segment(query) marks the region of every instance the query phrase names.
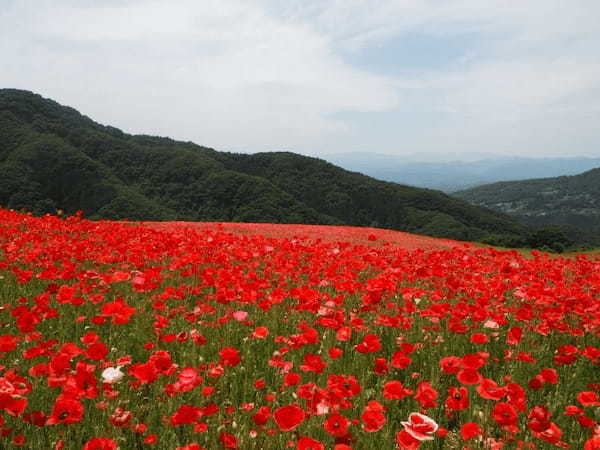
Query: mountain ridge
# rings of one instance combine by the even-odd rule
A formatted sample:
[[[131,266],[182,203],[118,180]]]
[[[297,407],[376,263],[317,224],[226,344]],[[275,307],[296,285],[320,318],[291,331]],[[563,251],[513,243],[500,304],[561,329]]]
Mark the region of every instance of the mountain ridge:
[[[549,224],[573,226],[594,232],[600,232],[600,168],[596,168],[577,175],[541,178],[506,182],[500,182],[482,186],[454,193],[456,197],[474,204],[494,209],[505,213],[517,218],[522,221],[534,225],[545,225]]]
[[[523,242],[527,234],[525,227],[507,216],[484,208],[476,207],[437,191],[376,180],[365,175],[345,170],[323,160],[289,152],[246,154],[221,152],[189,142],[180,142],[170,138],[127,134],[114,127],[99,124],[75,110],[27,91],[2,89],[0,93],[0,204],[14,208],[24,208],[40,214],[62,209],[69,214],[81,209],[89,217],[114,219],[267,222],[375,226],[439,237],[466,240],[506,239],[511,242]]]

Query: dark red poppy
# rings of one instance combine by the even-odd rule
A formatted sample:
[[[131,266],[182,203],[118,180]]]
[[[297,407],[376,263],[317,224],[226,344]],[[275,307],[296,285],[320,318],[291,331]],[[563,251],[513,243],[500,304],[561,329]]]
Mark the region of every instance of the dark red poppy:
[[[509,403],[504,402],[500,402],[495,405],[492,412],[492,417],[496,423],[502,426],[509,426],[516,425],[518,418],[517,412],[515,408]]]
[[[437,398],[439,397],[439,393],[433,388],[429,382],[425,381],[418,384],[416,392],[414,398],[420,403],[421,407],[426,409],[431,408],[435,408],[437,405]]]
[[[238,447],[237,438],[233,435],[229,433],[222,432],[219,436],[219,440],[224,448],[227,449],[238,449]]]
[[[384,413],[385,409],[379,402],[375,401],[370,401],[365,407],[361,416],[361,419],[363,423],[363,429],[368,432],[374,432],[379,431],[383,427],[386,422],[386,418]]]
[[[94,438],[85,443],[82,450],[115,450],[118,448],[117,443],[113,440],[109,438]]]
[[[387,399],[394,400],[399,400],[413,393],[413,391],[409,389],[404,388],[401,382],[396,380],[385,382],[383,392],[383,397]]]
[[[106,345],[102,343],[94,343],[87,348],[86,352],[86,356],[91,360],[100,361],[105,359],[108,353],[108,349]]]
[[[462,425],[460,431],[461,436],[463,440],[469,440],[474,438],[483,434],[483,430],[477,423],[471,422],[467,422]]]
[[[288,431],[292,430],[298,426],[304,421],[306,414],[302,408],[295,404],[291,404],[279,408],[274,411],[273,416],[274,419],[279,428],[283,431]]]
[[[378,335],[372,334],[368,334],[364,336],[362,343],[357,344],[355,348],[358,352],[363,353],[372,353],[380,351],[382,347],[381,341]]]
[[[445,402],[447,408],[454,411],[458,411],[463,410],[469,407],[469,397],[468,390],[464,387],[448,387],[448,395]]]
[[[325,450],[325,445],[317,440],[307,437],[301,437],[298,441],[297,446],[297,450]]]
[[[170,421],[171,425],[176,426],[190,424],[195,423],[203,414],[201,409],[195,406],[191,405],[181,405],[178,409],[171,417]]]
[[[419,448],[421,441],[417,440],[410,434],[406,430],[402,430],[397,433],[395,437],[396,439],[396,443],[401,450],[415,450]]]
[[[348,431],[349,422],[347,418],[341,414],[337,413],[333,413],[327,418],[324,423],[324,428],[326,432],[334,436],[340,437],[346,435]]]
[[[47,425],[62,424],[70,424],[79,422],[83,419],[84,411],[84,407],[81,402],[73,398],[63,397],[59,396],[56,400],[51,414],[47,421]]]
[[[252,419],[256,425],[265,425],[271,416],[271,408],[267,406],[258,409],[257,413],[253,415]]]

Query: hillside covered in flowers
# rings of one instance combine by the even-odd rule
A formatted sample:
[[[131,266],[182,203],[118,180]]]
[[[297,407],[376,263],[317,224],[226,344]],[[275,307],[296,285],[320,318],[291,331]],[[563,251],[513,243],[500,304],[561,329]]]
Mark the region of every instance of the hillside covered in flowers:
[[[0,209],[0,447],[42,449],[336,449],[544,449],[549,448],[600,449],[600,261],[581,255],[574,258],[553,257],[534,251],[529,258],[516,252],[477,248],[466,244],[374,229],[285,227],[224,224],[151,224],[84,220],[80,217],[36,217]]]

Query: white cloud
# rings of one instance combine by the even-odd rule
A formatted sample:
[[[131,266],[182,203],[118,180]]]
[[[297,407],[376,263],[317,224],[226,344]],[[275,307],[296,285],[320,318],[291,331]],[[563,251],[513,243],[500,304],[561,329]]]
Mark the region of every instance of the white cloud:
[[[131,131],[166,135],[224,149],[257,151],[282,148],[315,153],[369,148],[375,137],[367,122],[357,123],[340,119],[339,112],[419,112],[422,121],[428,121],[427,112],[440,118],[429,126],[414,127],[390,120],[383,142],[379,135],[377,152],[394,153],[398,148],[431,151],[483,151],[543,154],[598,152],[600,133],[594,125],[600,118],[600,3],[592,0],[531,0],[520,2],[509,0],[285,0],[170,0],[46,0],[28,1],[4,0],[0,13],[0,86],[26,88],[73,106],[96,120]],[[410,34],[440,37],[472,33],[484,42],[482,49],[446,67],[399,76],[353,66],[345,56],[367,51]]]
[[[352,68],[333,53],[328,40],[306,25],[286,23],[266,14],[256,3],[217,0],[200,2],[188,0],[176,2],[126,2],[108,7],[78,7],[75,3],[38,2],[35,8],[23,3],[17,4],[3,18],[4,54],[13,67],[0,75],[1,84],[33,89],[77,107],[98,120],[139,132],[160,133],[219,147],[257,150],[296,145],[304,139],[342,129],[344,124],[332,119],[331,114],[341,110],[375,111],[392,107],[397,103],[397,96],[390,79]],[[21,49],[6,45],[9,36],[20,41]]]

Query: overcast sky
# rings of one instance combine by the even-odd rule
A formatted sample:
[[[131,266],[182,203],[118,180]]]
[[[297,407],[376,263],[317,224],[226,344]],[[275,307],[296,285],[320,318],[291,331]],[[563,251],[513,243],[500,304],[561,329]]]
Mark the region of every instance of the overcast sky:
[[[596,0],[255,0],[0,0],[0,86],[27,89],[75,108],[95,120],[129,132],[168,136],[224,150],[252,152],[284,149],[312,155],[357,151],[404,155],[506,154],[523,156],[600,155],[600,2]]]

